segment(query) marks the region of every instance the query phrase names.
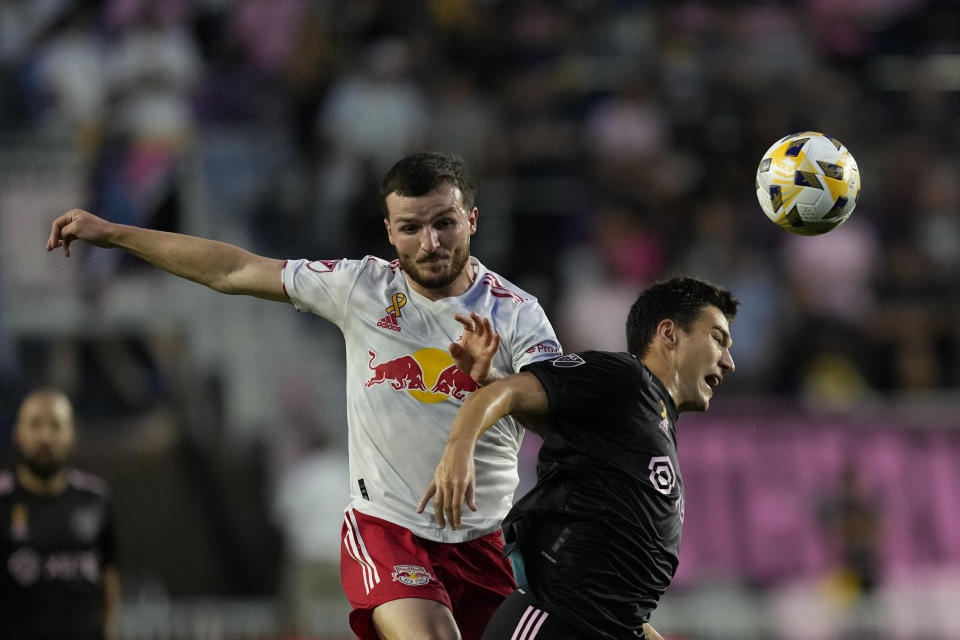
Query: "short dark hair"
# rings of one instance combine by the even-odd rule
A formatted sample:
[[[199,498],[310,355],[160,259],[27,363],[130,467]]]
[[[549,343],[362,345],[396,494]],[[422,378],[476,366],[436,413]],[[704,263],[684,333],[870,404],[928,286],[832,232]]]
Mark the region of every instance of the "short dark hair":
[[[700,314],[703,308],[709,305],[716,306],[731,322],[735,316],[739,303],[727,289],[693,277],[676,277],[669,280],[658,282],[643,291],[631,307],[627,319],[626,328],[628,351],[639,358],[646,355],[660,322],[665,319],[670,319],[687,331]]]
[[[390,217],[386,202],[387,196],[395,192],[399,195],[409,197],[419,197],[428,194],[443,183],[451,184],[460,190],[464,207],[469,212],[475,207],[476,189],[468,173],[464,160],[455,154],[435,152],[421,152],[403,158],[394,164],[381,183],[379,193],[381,207],[385,218]]]

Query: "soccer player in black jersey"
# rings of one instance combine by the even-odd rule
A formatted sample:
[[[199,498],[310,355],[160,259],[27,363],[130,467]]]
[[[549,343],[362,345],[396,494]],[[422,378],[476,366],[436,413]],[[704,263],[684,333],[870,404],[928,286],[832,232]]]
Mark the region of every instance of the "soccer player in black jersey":
[[[103,640],[111,637],[119,599],[119,581],[115,558],[115,545],[111,509],[103,480],[67,467],[75,440],[72,405],[63,393],[52,388],[31,392],[20,405],[14,436],[18,459],[14,472],[0,472],[0,637],[4,640]]]
[[[513,507],[504,522],[505,552],[512,559],[520,587],[497,609],[485,632],[483,640],[574,640],[658,638],[647,622],[676,571],[684,507],[683,487],[677,456],[676,422],[680,412],[707,410],[714,389],[734,368],[729,327],[739,304],[726,289],[692,278],[676,278],[647,288],[632,306],[626,324],[629,353],[586,351],[528,365],[522,371],[472,393],[458,412],[442,459],[420,503],[421,511],[432,496],[437,524],[459,527],[464,500],[474,510],[474,448],[479,435],[506,414],[545,414],[544,441],[539,454],[536,486]]]

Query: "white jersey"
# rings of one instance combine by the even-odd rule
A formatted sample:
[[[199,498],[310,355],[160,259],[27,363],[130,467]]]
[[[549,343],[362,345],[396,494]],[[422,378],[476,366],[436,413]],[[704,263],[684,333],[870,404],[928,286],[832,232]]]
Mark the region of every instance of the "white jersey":
[[[536,299],[472,259],[476,279],[464,294],[432,301],[412,290],[397,263],[368,256],[361,260],[287,261],[282,274],[284,289],[297,310],[314,312],[336,324],[344,334],[347,360],[346,377],[349,461],[351,480],[351,508],[405,527],[420,537],[443,542],[463,542],[497,531],[509,509],[518,482],[517,457],[524,429],[511,417],[499,421],[482,436],[476,446],[476,512],[464,509],[461,529],[439,528],[434,521],[432,504],[420,515],[415,510],[441,458],[456,413],[467,394],[477,387],[471,378],[457,369],[446,347],[460,336],[462,327],[452,316],[473,311],[490,320],[502,339],[492,367],[512,374],[528,363],[560,354],[560,346],[549,322]]]

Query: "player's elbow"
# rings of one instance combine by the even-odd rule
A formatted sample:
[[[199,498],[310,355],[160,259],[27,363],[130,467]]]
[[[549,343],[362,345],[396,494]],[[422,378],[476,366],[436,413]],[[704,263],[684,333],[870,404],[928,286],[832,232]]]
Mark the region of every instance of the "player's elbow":
[[[242,283],[236,279],[229,277],[221,277],[204,282],[205,285],[217,292],[232,295],[240,295],[245,293]]]

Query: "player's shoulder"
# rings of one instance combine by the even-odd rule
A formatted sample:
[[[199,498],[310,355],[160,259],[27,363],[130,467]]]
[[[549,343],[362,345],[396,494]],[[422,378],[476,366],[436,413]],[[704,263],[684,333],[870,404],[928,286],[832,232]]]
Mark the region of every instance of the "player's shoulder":
[[[582,372],[592,378],[597,379],[615,377],[619,380],[638,380],[643,378],[643,368],[634,356],[628,353],[593,350],[585,350],[540,361],[536,365],[542,367],[549,367],[557,369],[575,369],[580,368]]]
[[[365,280],[369,283],[376,283],[380,284],[393,282],[397,277],[402,277],[402,271],[397,260],[387,260],[376,256],[368,255],[358,259],[348,259],[342,260],[341,268],[350,271],[355,274],[357,278]]]
[[[485,267],[478,261],[478,289],[487,295],[521,305],[537,304],[537,298],[503,276]]]
[[[643,368],[637,358],[631,354],[626,352],[620,352],[596,350],[587,350],[578,352],[585,361],[598,367],[634,372],[638,376],[643,376]]]
[[[91,494],[101,498],[105,498],[109,496],[110,492],[109,484],[102,478],[91,473],[77,469],[71,469],[67,474],[68,485],[73,489],[80,492]]]
[[[367,255],[360,259],[348,258],[313,259],[287,260],[284,264],[284,268],[302,268],[318,274],[348,271],[356,273],[396,273],[400,267],[397,260],[390,261],[371,255]]]
[[[13,493],[16,485],[14,474],[8,470],[0,471],[0,497],[2,497]]]

